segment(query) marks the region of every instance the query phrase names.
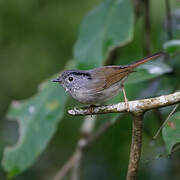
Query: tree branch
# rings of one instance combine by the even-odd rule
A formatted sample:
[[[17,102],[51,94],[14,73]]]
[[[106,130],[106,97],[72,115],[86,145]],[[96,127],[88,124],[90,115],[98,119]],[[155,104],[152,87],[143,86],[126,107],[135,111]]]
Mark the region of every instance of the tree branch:
[[[175,104],[180,103],[180,91],[172,94],[166,95],[161,96],[153,98],[139,100],[133,101],[129,101],[129,109],[131,113],[136,113],[141,112],[141,113],[152,109],[159,108]],[[90,111],[89,107],[75,108],[68,111],[69,114],[74,115],[90,115],[97,114],[116,113],[120,113],[127,112],[126,107],[124,102],[120,102],[122,103],[107,105],[93,107],[92,106]]]
[[[133,114],[133,119],[132,136],[132,141],[130,153],[130,156],[128,169],[127,176],[126,180],[135,180],[137,175],[137,172],[139,164],[141,152],[142,136],[143,117],[143,113],[138,113],[140,114]]]
[[[180,92],[175,92],[175,93],[158,97],[152,98],[133,101],[130,101],[129,104],[130,113],[132,113],[133,117],[132,138],[132,142],[131,146],[129,163],[127,175],[127,180],[135,180],[137,176],[137,173],[140,159],[141,151],[142,136],[143,116],[144,112],[148,111],[149,110],[163,107],[171,105],[178,103],[180,103]],[[89,107],[77,108],[67,111],[72,115],[86,115],[112,113],[121,113],[126,112],[126,107],[124,102],[116,104],[101,106],[97,106],[92,109],[92,106],[90,112]],[[87,147],[93,142],[102,134],[113,125],[111,120],[110,121],[106,123],[101,127],[93,134],[89,134],[83,141],[79,147],[82,151],[83,150]]]
[[[127,180],[133,180],[136,178],[138,166],[140,158],[141,149],[142,129],[143,113],[151,109],[158,108],[179,103],[180,103],[180,91],[175,93],[158,97],[134,101],[130,101],[129,104],[130,111],[133,115],[134,119],[133,118],[132,141],[131,150],[127,176]],[[83,153],[84,149],[86,148],[99,137],[114,124],[111,120],[102,125],[96,132],[92,134],[92,131],[94,128],[96,116],[87,116],[82,126],[80,133],[81,136],[77,144],[77,148],[71,157],[67,162],[57,174],[53,180],[59,180],[63,178],[71,168],[72,170],[72,180],[76,180],[79,179],[79,173],[80,163]],[[124,102],[112,105],[100,106],[94,107],[90,112],[89,107],[77,108],[67,111],[73,115],[86,115],[110,113],[121,113],[126,111],[125,103]]]

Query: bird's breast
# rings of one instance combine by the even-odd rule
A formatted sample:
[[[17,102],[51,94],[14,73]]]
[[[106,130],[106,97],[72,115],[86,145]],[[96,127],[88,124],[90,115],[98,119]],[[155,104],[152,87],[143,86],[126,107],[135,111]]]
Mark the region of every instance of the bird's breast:
[[[121,89],[121,83],[119,82],[111,86],[110,87],[97,92],[92,91],[89,89],[72,89],[70,92],[71,96],[75,99],[82,103],[87,104],[100,104],[114,97]]]

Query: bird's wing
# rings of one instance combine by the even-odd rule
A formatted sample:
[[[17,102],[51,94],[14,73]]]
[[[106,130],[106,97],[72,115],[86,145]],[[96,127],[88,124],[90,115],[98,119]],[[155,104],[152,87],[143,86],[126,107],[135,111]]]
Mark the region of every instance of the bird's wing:
[[[127,67],[129,66],[103,66],[105,67],[98,68],[91,70],[92,81],[88,84],[89,88],[92,92],[98,92],[110,87],[111,86],[116,83],[122,80],[126,77],[131,73],[133,72],[132,70]]]

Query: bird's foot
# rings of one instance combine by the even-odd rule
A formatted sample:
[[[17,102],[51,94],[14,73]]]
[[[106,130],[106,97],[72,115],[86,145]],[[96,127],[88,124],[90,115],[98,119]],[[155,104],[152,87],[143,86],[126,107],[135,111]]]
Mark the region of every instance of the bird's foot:
[[[92,117],[94,110],[95,106],[96,108],[97,106],[93,104],[89,106],[89,113],[91,116]]]

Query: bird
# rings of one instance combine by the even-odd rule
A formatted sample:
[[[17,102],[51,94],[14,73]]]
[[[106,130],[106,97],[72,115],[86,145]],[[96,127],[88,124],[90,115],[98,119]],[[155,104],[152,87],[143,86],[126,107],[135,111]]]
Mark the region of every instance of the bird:
[[[63,86],[66,92],[67,92],[75,99],[81,103],[85,104],[94,105],[98,105],[103,103],[111,99],[118,94],[121,89],[122,91],[124,96],[124,100],[127,111],[129,111],[128,99],[127,98],[124,86],[124,83],[129,75],[136,71],[134,71],[134,69],[142,64],[155,59],[161,56],[165,55],[165,53],[161,52],[159,52],[152,55],[136,61],[126,65],[117,65],[105,66],[92,69],[88,70],[66,70],[60,74],[61,75],[57,78],[52,80],[52,82],[57,82]]]

